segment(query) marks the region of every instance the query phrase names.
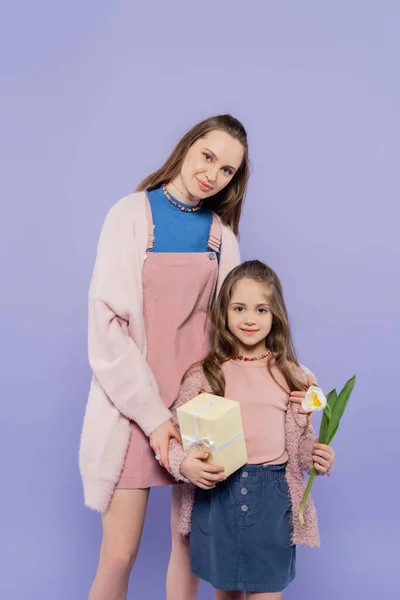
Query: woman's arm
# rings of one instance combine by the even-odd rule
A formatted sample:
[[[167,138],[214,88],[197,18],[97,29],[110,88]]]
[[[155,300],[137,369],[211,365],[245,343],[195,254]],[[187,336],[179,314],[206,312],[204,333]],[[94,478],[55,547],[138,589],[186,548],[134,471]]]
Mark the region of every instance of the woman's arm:
[[[204,387],[204,376],[201,367],[194,367],[190,373],[186,377],[181,386],[179,394],[177,399],[171,408],[172,416],[172,422],[179,431],[179,425],[177,413],[177,409],[191,400],[199,394]],[[188,455],[189,453],[184,451],[182,446],[176,439],[171,438],[169,442],[169,455],[170,471],[177,481],[188,481],[180,472],[181,465],[183,461]]]
[[[231,270],[240,264],[240,252],[237,238],[229,226],[221,224],[222,230],[222,238],[220,259],[217,292],[218,293],[225,278]]]
[[[138,424],[147,436],[151,434],[156,428],[170,419],[171,415],[161,400],[155,378],[141,351],[128,332],[129,321],[133,317],[132,310],[138,311],[140,318],[143,310],[141,288],[138,278],[142,277],[142,265],[143,257],[139,255],[134,236],[130,206],[131,198],[127,197],[122,200],[111,209],[103,226],[98,246],[97,256],[89,293],[89,361],[94,375],[111,401],[121,413]]]

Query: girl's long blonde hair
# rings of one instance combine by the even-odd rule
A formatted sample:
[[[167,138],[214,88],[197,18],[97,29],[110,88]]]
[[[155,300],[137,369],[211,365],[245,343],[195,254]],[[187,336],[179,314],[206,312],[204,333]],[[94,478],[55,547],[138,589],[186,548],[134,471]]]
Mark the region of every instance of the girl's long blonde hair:
[[[232,270],[226,278],[213,307],[211,316],[212,330],[212,348],[201,364],[207,380],[213,393],[220,396],[225,396],[225,379],[222,369],[223,362],[236,358],[239,352],[237,341],[228,328],[227,318],[229,305],[233,290],[238,281],[245,279],[250,279],[264,284],[268,287],[269,295],[269,304],[273,317],[273,322],[271,330],[266,339],[266,347],[271,350],[277,366],[284,377],[289,391],[298,391],[307,389],[306,385],[296,374],[300,369],[293,346],[288,317],[283,295],[281,282],[275,272],[265,264],[257,260],[245,262]],[[271,371],[270,359],[267,364],[270,373],[277,385],[281,386]]]
[[[244,150],[244,155],[241,165],[227,186],[219,192],[205,201],[204,206],[219,215],[223,223],[230,226],[238,236],[238,229],[243,203],[246,193],[250,169],[247,136],[245,128],[237,119],[230,115],[218,115],[207,119],[194,126],[180,141],[164,164],[156,171],[152,173],[139,184],[135,191],[150,191],[168,183],[179,175],[189,148],[198,140],[214,130],[221,130],[240,142]]]

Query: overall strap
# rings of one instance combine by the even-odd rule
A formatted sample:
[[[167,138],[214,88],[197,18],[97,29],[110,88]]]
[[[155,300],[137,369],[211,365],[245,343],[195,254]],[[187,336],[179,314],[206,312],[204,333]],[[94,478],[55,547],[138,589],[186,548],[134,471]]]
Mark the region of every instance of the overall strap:
[[[222,229],[220,217],[217,214],[213,213],[213,218],[208,239],[208,245],[209,249],[215,252],[219,253],[221,248],[222,234]]]
[[[154,227],[155,227],[153,222],[152,213],[149,201],[147,195],[146,196],[146,213],[148,225],[148,236],[147,247],[146,251],[153,251],[154,247],[155,238],[154,233]]]

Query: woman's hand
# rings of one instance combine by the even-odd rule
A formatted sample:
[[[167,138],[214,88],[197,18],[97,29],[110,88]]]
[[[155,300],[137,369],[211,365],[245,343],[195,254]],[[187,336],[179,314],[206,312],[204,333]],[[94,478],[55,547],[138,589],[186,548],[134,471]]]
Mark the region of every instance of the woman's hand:
[[[302,391],[295,391],[291,392],[289,397],[289,401],[299,405],[299,414],[308,414],[308,420],[311,421],[312,413],[305,411],[301,406],[301,404],[306,395],[307,390]],[[313,384],[317,382],[314,376],[307,374],[307,387],[309,387]]]
[[[335,452],[330,446],[316,442],[314,445],[314,450],[312,456],[314,463],[314,467],[319,475],[330,474],[330,469],[334,463],[335,459]]]
[[[149,439],[151,448],[152,448],[157,459],[160,465],[165,467],[168,472],[170,472],[169,459],[168,461],[169,443],[169,439],[173,437],[181,444],[181,437],[178,431],[171,421],[167,421],[155,429],[150,435]]]
[[[209,453],[203,452],[189,454],[182,462],[180,470],[183,476],[197,486],[203,489],[211,489],[215,487],[218,482],[226,480],[226,477],[223,473],[224,467],[209,465],[204,462],[209,456]]]

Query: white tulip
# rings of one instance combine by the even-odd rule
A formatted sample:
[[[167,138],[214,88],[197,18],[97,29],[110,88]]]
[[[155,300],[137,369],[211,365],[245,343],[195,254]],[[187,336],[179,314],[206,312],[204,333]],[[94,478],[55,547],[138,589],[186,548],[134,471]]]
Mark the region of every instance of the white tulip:
[[[320,388],[313,384],[307,391],[305,397],[302,402],[302,409],[308,412],[320,411],[324,410],[327,404],[327,400],[323,392]]]

